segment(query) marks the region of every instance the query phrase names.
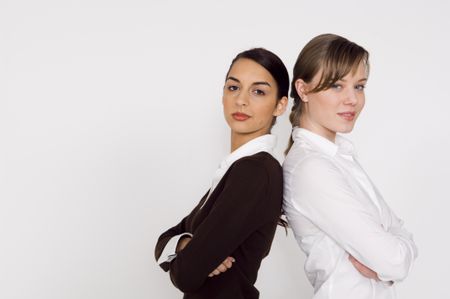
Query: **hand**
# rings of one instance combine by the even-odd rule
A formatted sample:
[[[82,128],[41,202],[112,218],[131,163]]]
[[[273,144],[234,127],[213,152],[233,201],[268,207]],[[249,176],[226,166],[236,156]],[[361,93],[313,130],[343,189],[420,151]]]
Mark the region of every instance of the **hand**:
[[[351,255],[349,255],[349,259],[350,261],[356,269],[357,270],[361,273],[360,274],[367,278],[377,280],[375,281],[380,281],[379,277],[378,279],[378,274],[371,269],[367,267],[361,263]]]
[[[189,236],[183,236],[178,242],[176,247],[176,251],[177,253],[184,249],[189,242],[190,242],[192,238]]]
[[[234,261],[236,260],[232,257],[227,257],[219,266],[208,275],[208,277],[212,277],[220,274],[227,271],[228,269],[232,267],[232,263],[236,262]]]

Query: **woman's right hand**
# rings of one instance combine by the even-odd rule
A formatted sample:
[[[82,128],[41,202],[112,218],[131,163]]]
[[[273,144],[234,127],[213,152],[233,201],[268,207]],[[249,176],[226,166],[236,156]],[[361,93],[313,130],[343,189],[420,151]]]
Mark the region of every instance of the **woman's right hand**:
[[[227,271],[228,269],[232,267],[232,263],[236,262],[234,261],[236,260],[232,257],[227,257],[219,266],[208,275],[208,277],[212,277],[220,274]]]
[[[362,275],[367,278],[377,280],[375,281],[380,281],[380,280],[377,273],[371,269],[361,263],[351,255],[349,255],[349,260],[358,271]]]
[[[227,257],[218,267],[211,272],[208,276],[211,277],[215,276],[227,271],[228,269],[232,267],[232,262],[233,264],[236,260],[232,257]],[[176,252],[178,252],[182,251],[191,240],[192,239],[190,236],[187,236],[183,237],[179,240],[176,248]]]
[[[192,238],[189,236],[184,236],[182,237],[181,237],[177,244],[176,249],[176,251],[177,253],[184,249],[189,242],[190,242]]]

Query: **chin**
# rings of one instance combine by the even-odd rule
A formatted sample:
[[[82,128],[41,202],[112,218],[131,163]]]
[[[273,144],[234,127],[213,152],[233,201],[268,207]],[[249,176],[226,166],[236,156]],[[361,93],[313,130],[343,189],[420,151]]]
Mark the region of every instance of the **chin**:
[[[339,128],[336,132],[344,134],[349,133],[353,131],[354,125],[350,126],[346,126]]]
[[[231,131],[236,134],[240,135],[244,135],[251,134],[253,131],[251,129],[245,128],[234,126],[230,126]]]
[[[229,126],[232,131],[239,133],[245,133],[246,131],[250,131],[250,128],[247,128],[249,127],[243,124],[237,123],[229,123]]]

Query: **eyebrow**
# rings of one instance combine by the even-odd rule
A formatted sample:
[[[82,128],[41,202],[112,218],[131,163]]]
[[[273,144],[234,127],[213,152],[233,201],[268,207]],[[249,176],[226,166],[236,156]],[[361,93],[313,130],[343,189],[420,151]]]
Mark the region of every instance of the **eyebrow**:
[[[361,78],[363,79],[360,79],[356,82],[363,82],[369,80],[366,78]],[[346,82],[346,80],[342,78],[342,79],[337,80],[340,81]]]
[[[267,82],[265,81],[256,81],[258,82],[253,82],[252,85],[266,85],[270,87],[272,86]],[[226,79],[229,80],[230,80],[240,83],[240,82],[237,78],[230,76]]]

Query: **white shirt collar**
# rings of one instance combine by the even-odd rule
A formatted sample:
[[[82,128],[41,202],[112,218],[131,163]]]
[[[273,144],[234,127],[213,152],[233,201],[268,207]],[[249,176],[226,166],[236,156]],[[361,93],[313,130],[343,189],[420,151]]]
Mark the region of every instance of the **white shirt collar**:
[[[356,155],[354,147],[351,141],[339,134],[336,134],[336,138],[334,143],[324,137],[306,129],[298,127],[294,127],[292,134],[293,141],[305,141],[313,145],[314,147],[330,156],[335,156],[339,152],[340,154],[354,156]]]
[[[248,156],[255,154],[259,152],[267,152],[273,156],[273,152],[276,145],[277,139],[275,135],[270,134],[266,134],[253,139],[242,145],[238,148],[229,154],[221,163],[219,169],[224,167],[228,168],[232,164],[239,159],[243,157]]]
[[[274,149],[276,145],[276,141],[277,139],[275,135],[266,134],[253,139],[242,145],[231,153],[221,162],[212,179],[211,187],[208,195],[208,199],[222,178],[229,168],[233,163],[241,158],[248,156],[253,155],[259,152],[267,152],[273,156],[274,156]],[[206,199],[202,206],[203,207],[206,202]]]

